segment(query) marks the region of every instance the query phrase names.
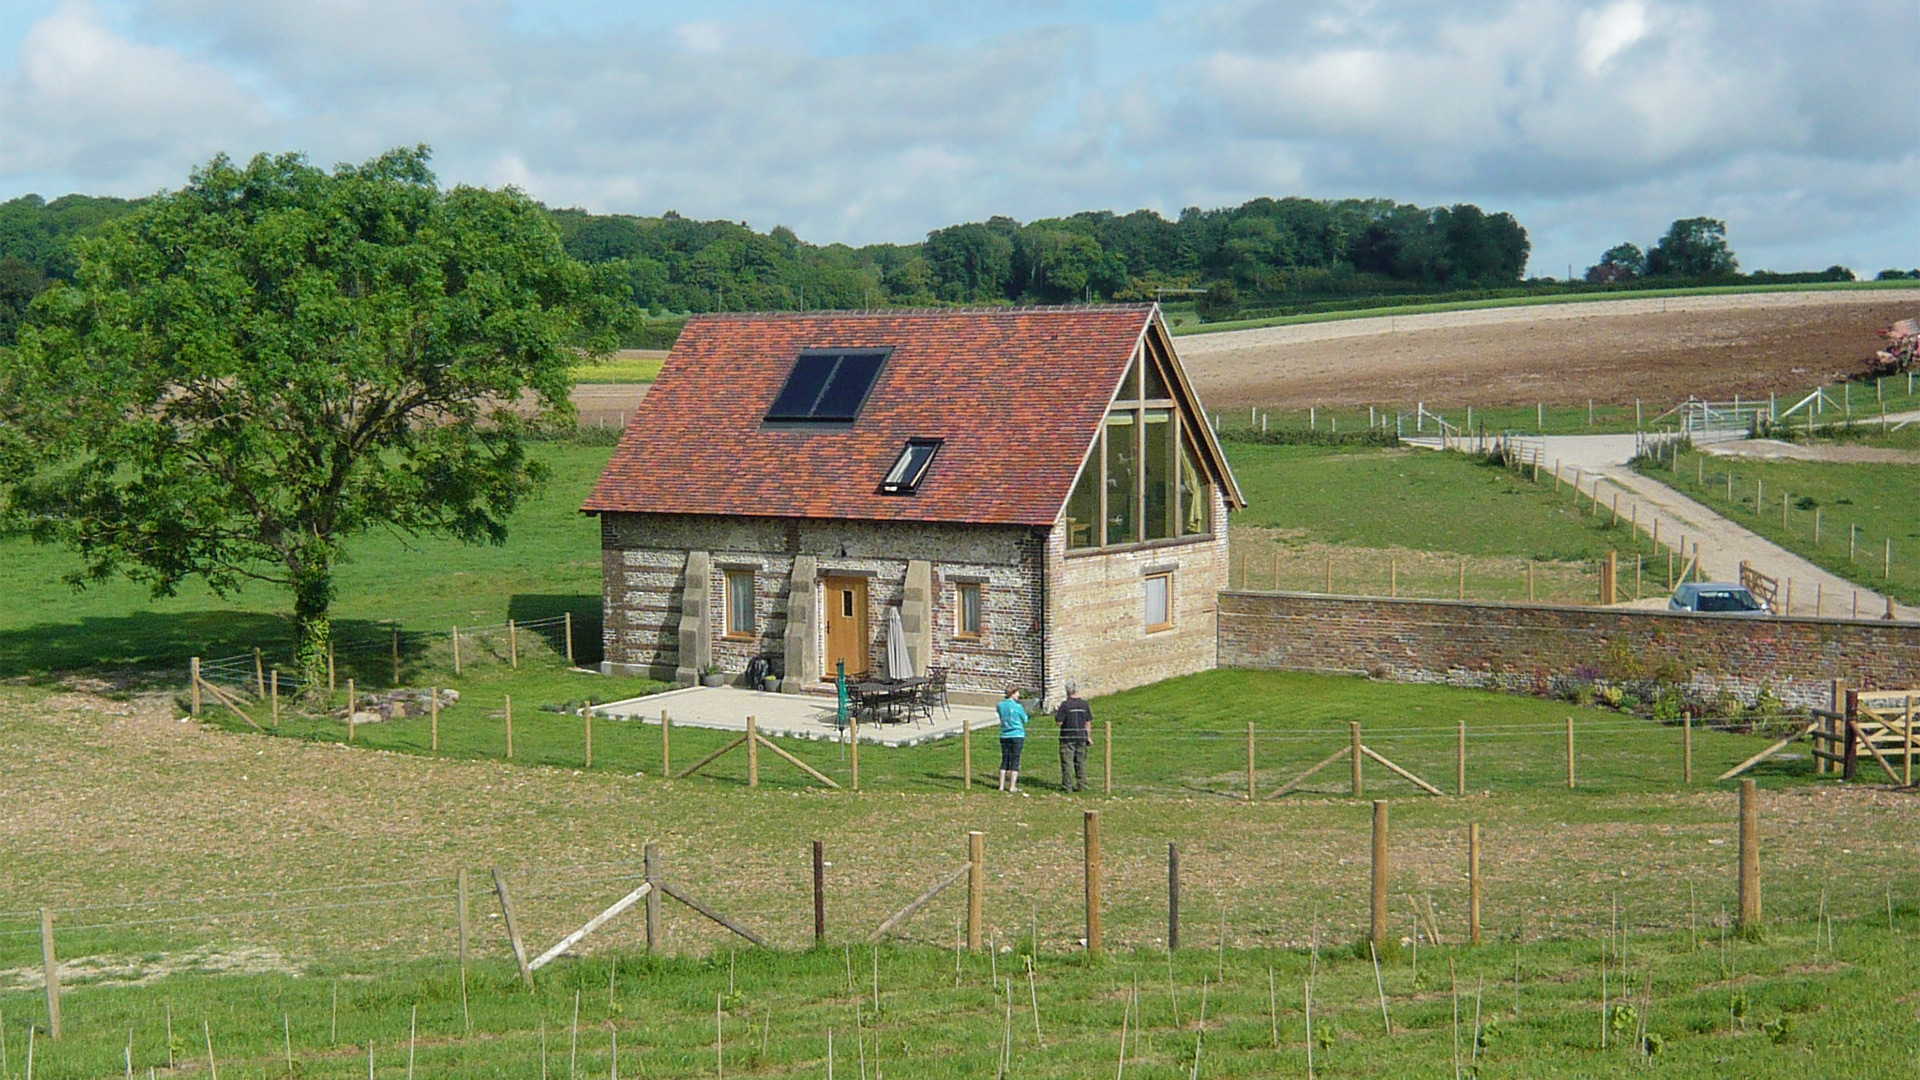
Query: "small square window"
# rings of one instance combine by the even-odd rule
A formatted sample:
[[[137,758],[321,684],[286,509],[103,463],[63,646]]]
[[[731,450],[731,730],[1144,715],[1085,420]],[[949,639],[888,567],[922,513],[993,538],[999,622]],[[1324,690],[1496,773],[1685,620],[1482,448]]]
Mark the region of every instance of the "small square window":
[[[911,495],[917,490],[927,474],[937,452],[942,444],[942,440],[917,438],[909,440],[879,486],[882,493],[898,495]]]
[[[726,601],[725,606],[726,617],[725,636],[729,638],[752,639],[756,632],[755,587],[755,574],[750,571],[728,571],[725,576]]]
[[[982,586],[978,583],[961,583],[957,586],[956,637],[963,639],[979,639],[982,635]]]
[[[1144,613],[1145,629],[1149,632],[1170,629],[1172,625],[1171,588],[1172,575],[1168,573],[1148,575],[1144,580]]]

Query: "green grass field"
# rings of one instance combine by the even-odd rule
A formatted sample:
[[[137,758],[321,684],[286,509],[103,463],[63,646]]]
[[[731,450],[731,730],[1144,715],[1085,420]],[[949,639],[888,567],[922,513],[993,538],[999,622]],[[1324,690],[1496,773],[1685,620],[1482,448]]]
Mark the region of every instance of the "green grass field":
[[[1613,549],[1631,566],[1635,554],[1655,554],[1647,539],[1578,503],[1569,492],[1539,484],[1466,455],[1414,449],[1334,448],[1229,442],[1229,454],[1250,506],[1234,518],[1235,582],[1271,588],[1277,556],[1280,588],[1323,590],[1326,560],[1334,560],[1334,592],[1447,597],[1458,596],[1460,562],[1467,562],[1466,596],[1490,599],[1527,599],[1529,562],[1535,563],[1535,599],[1590,603],[1597,598],[1597,564]]]
[[[302,976],[174,977],[151,987],[83,990],[70,996],[67,1039],[36,1044],[36,1077],[53,1080],[159,1070],[204,1076],[213,1064],[227,1077],[559,1077],[849,1076],[986,1077],[1003,1075],[1036,1077],[1239,1078],[1310,1075],[1334,1077],[1474,1075],[1524,1078],[1573,1076],[1910,1077],[1920,1065],[1909,998],[1920,984],[1910,908],[1892,931],[1868,919],[1836,922],[1830,947],[1804,925],[1760,943],[1723,942],[1718,931],[1624,936],[1622,950],[1594,941],[1423,948],[1416,968],[1409,948],[1379,972],[1345,948],[1269,950],[1191,950],[1119,952],[1096,961],[1043,952],[1028,969],[1026,948],[995,957],[897,945],[665,961],[636,956],[563,962],[528,992],[498,960],[476,966],[463,987],[456,964],[404,963],[371,980],[324,968]],[[4,995],[12,1076],[22,1073],[31,996]]]
[[[1920,603],[1920,488],[1914,464],[1842,463],[1718,458],[1704,454],[1682,453],[1672,469],[1645,463],[1642,470],[1776,543],[1841,576],[1910,604]],[[1816,512],[1821,526],[1817,544],[1814,537]],[[1804,593],[1796,598],[1796,608],[1810,600]]]

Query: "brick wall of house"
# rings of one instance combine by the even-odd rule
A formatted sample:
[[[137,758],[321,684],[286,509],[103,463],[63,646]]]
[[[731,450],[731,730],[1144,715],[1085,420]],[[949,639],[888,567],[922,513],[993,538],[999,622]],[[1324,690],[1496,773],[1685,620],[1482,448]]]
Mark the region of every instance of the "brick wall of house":
[[[1587,668],[1618,679],[1626,671],[1683,683],[1701,694],[1728,690],[1750,701],[1763,685],[1788,702],[1804,705],[1826,704],[1831,678],[1844,678],[1857,687],[1920,687],[1920,623],[1804,618],[1747,618],[1652,611],[1229,591],[1219,599],[1219,664],[1224,667],[1366,673],[1395,680],[1538,692]]]
[[[1052,589],[1047,599],[1056,631],[1048,641],[1047,682],[1042,700],[1049,705],[1061,699],[1065,680],[1077,681],[1084,693],[1105,694],[1215,667],[1217,646],[1216,598],[1227,582],[1226,508],[1217,487],[1213,489],[1213,520],[1221,525],[1212,537],[1192,541],[1151,545],[1111,552],[1067,553],[1064,523],[1048,536],[1047,559]],[[1145,576],[1164,570],[1172,572],[1173,627],[1148,633],[1145,622]]]
[[[754,656],[784,661],[788,593],[795,555],[815,556],[822,577],[841,570],[868,577],[870,650],[876,670],[884,662],[887,607],[901,603],[909,559],[926,559],[933,565],[932,664],[948,667],[950,690],[995,695],[1009,683],[1037,687],[1041,671],[1041,580],[1046,532],[1029,528],[842,521],[607,513],[602,516],[605,669],[670,679],[678,662],[682,580],[689,550],[709,551],[712,563],[709,615],[714,662],[730,676],[737,676]],[[726,639],[724,576],[728,569],[750,569],[755,573],[757,636],[752,642]],[[978,641],[955,640],[958,578],[981,583],[983,634]]]

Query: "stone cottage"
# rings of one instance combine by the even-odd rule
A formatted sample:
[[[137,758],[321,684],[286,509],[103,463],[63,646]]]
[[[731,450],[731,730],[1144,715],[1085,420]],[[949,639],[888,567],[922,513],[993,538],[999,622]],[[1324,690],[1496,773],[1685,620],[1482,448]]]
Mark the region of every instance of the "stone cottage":
[[[1216,598],[1227,578],[1227,513],[1245,504],[1154,304],[1074,307],[708,315],[690,319],[583,509],[600,517],[604,552],[605,670],[689,682],[714,666],[736,679],[754,658],[766,659],[789,693],[818,687],[844,665],[849,674],[883,670],[889,608],[898,607],[915,671],[942,668],[955,695],[996,695],[1009,685],[1053,703],[1068,679],[1105,693],[1216,665]]]

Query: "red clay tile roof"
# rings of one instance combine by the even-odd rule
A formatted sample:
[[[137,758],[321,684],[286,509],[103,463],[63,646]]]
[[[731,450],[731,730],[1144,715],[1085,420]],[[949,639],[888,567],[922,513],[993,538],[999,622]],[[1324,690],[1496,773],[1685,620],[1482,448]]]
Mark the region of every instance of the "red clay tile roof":
[[[584,512],[648,512],[1050,526],[1056,520],[1154,309],[1148,305],[1059,308],[805,313],[690,318],[588,500]],[[887,347],[893,348],[855,422],[801,429],[762,422],[801,349]],[[945,440],[924,481],[911,496],[880,495],[878,485],[910,437]]]

